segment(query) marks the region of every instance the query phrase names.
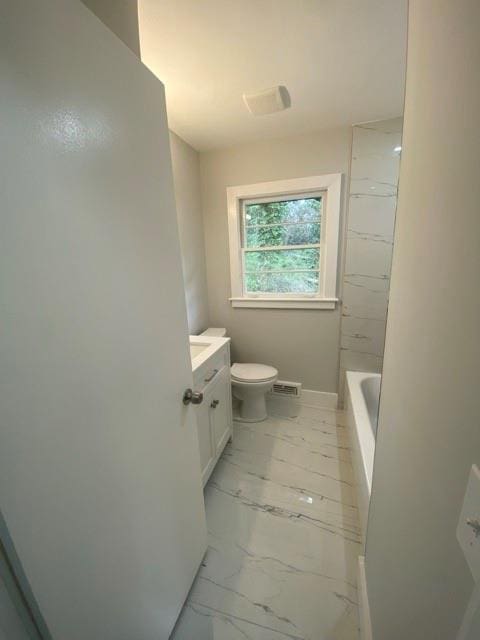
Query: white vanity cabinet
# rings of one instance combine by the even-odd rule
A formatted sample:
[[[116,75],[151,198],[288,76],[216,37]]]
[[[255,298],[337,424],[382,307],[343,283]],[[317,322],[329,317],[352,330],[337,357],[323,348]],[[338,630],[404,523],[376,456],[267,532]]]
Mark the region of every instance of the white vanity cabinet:
[[[201,336],[197,337],[190,336],[190,341],[192,356],[194,391],[203,393],[203,401],[195,407],[197,422],[199,447],[203,486],[207,482],[226,444],[232,436],[232,413],[229,338],[209,338]]]

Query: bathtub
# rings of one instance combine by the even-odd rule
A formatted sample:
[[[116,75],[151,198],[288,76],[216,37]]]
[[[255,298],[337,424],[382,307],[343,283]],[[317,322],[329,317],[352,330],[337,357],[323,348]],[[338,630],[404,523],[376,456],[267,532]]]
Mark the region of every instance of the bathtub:
[[[346,388],[345,405],[347,425],[349,432],[352,449],[352,460],[354,471],[359,511],[359,516],[363,540],[365,541],[372,482],[373,466],[377,425],[377,419],[381,378],[381,374],[349,371],[346,374]]]

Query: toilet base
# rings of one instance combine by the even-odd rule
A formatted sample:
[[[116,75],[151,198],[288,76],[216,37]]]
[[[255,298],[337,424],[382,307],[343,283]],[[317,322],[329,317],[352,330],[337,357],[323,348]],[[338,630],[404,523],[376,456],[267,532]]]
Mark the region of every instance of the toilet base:
[[[238,398],[238,395],[244,395],[238,393],[237,398],[240,400],[240,415],[237,419],[242,422],[254,423],[263,421],[267,419],[268,415],[267,415],[265,394],[264,392],[241,398]]]
[[[239,416],[235,416],[234,420],[237,422],[246,423],[256,423],[265,421],[268,417],[268,415],[263,416],[265,417],[257,418],[243,418],[240,414]]]

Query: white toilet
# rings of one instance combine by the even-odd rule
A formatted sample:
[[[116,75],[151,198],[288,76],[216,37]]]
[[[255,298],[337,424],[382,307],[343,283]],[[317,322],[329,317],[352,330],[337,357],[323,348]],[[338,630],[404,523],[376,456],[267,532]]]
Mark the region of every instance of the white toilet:
[[[236,419],[246,422],[259,422],[267,419],[266,400],[266,394],[272,387],[278,376],[278,371],[273,367],[267,365],[251,363],[234,363],[231,368],[231,379],[233,395],[240,401],[240,417]],[[222,328],[209,328],[201,334],[219,337],[224,337],[226,334],[226,329]]]
[[[265,395],[272,387],[278,376],[278,371],[273,367],[261,364],[247,363],[234,363],[231,368],[231,374],[232,388],[234,396],[241,401],[240,410],[240,420],[246,422],[259,422],[267,419],[266,400]]]

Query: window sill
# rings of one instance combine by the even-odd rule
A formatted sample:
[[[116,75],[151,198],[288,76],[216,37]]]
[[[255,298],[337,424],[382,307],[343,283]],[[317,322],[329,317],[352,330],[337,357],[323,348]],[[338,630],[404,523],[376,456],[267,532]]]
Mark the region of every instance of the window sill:
[[[279,298],[233,297],[229,299],[232,307],[243,308],[265,308],[288,309],[317,309],[332,310],[336,308],[338,298]]]

